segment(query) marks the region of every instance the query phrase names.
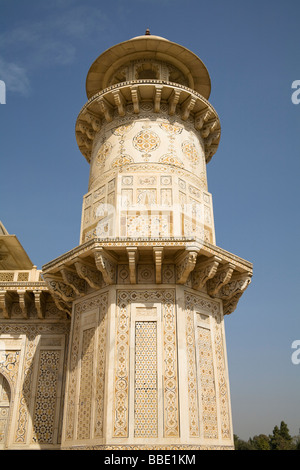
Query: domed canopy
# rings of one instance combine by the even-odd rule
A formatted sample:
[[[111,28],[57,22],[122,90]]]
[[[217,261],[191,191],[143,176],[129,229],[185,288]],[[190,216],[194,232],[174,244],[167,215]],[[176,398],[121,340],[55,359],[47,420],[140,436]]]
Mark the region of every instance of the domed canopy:
[[[86,89],[88,100],[97,93],[110,85],[110,80],[114,73],[121,68],[132,61],[150,59],[168,63],[180,70],[187,80],[190,88],[201,94],[204,98],[208,99],[211,91],[211,84],[208,72],[202,61],[193,53],[184,47],[159,36],[151,35],[147,33],[142,36],[138,36],[114,46],[101,54],[91,66],[86,79]]]

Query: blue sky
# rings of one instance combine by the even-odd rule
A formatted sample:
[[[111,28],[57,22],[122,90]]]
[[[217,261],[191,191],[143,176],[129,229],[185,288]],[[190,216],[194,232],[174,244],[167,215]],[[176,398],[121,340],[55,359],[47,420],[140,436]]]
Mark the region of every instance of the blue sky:
[[[261,433],[269,434],[284,419],[293,434],[298,434],[300,426],[300,366],[292,363],[292,342],[300,338],[299,280],[300,276],[299,236],[300,166],[300,106],[291,103],[292,82],[300,79],[300,30],[299,25],[300,3],[296,0],[250,0],[215,0],[211,2],[196,0],[113,0],[109,2],[74,0],[0,0],[0,79],[6,82],[6,105],[0,105],[0,218],[10,233],[16,234],[32,260],[39,267],[79,244],[82,196],[87,192],[89,166],[77,148],[74,130],[77,115],[86,101],[85,80],[90,65],[105,50],[118,43],[143,34],[148,27],[152,33],[183,45],[198,55],[208,68],[212,83],[210,101],[219,114],[222,130],[220,147],[208,166],[208,185],[213,197],[217,245],[254,263],[254,275],[250,286],[240,301],[237,310],[225,320],[234,430],[243,439]]]

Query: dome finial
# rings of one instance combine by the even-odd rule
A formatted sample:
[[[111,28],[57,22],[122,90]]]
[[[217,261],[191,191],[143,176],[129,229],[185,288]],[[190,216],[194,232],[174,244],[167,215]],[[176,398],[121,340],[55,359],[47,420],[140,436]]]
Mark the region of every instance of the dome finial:
[[[149,28],[147,28],[145,34],[146,35],[151,35],[150,32]]]

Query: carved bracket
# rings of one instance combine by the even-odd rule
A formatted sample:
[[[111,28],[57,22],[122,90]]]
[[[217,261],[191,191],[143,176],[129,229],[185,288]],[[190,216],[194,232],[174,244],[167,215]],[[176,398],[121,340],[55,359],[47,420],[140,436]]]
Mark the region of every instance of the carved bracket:
[[[82,118],[88,122],[92,127],[95,132],[98,132],[101,128],[101,122],[98,117],[86,110],[84,110],[84,111],[82,114]]]
[[[112,91],[112,92],[114,99],[114,100],[118,110],[118,114],[121,116],[124,116],[125,114],[125,109],[126,101],[122,94],[120,90],[116,90]]]
[[[79,259],[74,263],[76,270],[76,271],[79,277],[83,279],[88,283],[90,287],[97,289],[103,286],[102,275],[97,268]]]
[[[44,294],[42,291],[33,291],[34,296],[34,300],[36,311],[37,309],[38,318],[43,319],[45,316],[45,306],[46,304]]]
[[[161,97],[162,93],[163,87],[162,85],[157,85],[155,86],[154,99],[154,112],[158,113],[160,110]]]
[[[224,315],[228,315],[232,313],[236,308],[239,300],[242,295],[242,292],[236,294],[228,300],[224,301],[223,302],[223,313]]]
[[[196,98],[191,95],[186,100],[182,105],[181,108],[181,116],[182,120],[186,121],[188,118],[195,105],[196,101]]]
[[[223,299],[228,300],[232,298],[238,294],[242,295],[243,293],[247,288],[251,282],[251,275],[248,273],[237,273],[232,276],[231,281],[226,284],[227,285],[222,286],[219,292],[218,296]]]
[[[193,288],[198,289],[202,288],[206,283],[210,279],[214,277],[217,271],[217,269],[222,259],[216,256],[213,256],[206,261],[200,262],[202,263],[197,264],[193,272],[192,280],[192,284]]]
[[[137,247],[127,247],[126,250],[128,255],[129,267],[129,271],[130,283],[132,284],[136,284],[137,280],[136,271],[137,271],[138,251]]]
[[[141,99],[140,98],[140,94],[138,86],[132,86],[131,89],[130,87],[131,95],[134,111],[135,114],[138,114],[140,110],[140,103]]]
[[[216,296],[219,291],[221,288],[223,286],[229,282],[233,273],[235,267],[236,266],[230,263],[226,263],[226,264],[221,266],[217,271],[217,272],[214,277],[207,282],[207,290],[209,295],[212,296]]]
[[[65,283],[60,277],[56,276],[53,274],[44,274],[44,279],[48,287],[50,292],[53,296],[53,297],[61,299],[64,302],[69,303],[73,302],[76,298],[76,294],[72,288],[72,287]]]
[[[11,314],[12,304],[12,299],[10,293],[9,293],[6,291],[0,291],[0,307],[3,311],[3,314],[4,318],[10,318]]]
[[[162,263],[164,254],[164,250],[163,247],[153,247],[153,252],[155,265],[156,275],[156,283],[159,284],[162,282]]]
[[[201,130],[212,114],[211,110],[207,108],[205,110],[200,112],[195,115],[195,127],[197,130]]]
[[[26,290],[19,290],[17,291],[19,298],[19,305],[20,307],[24,318],[28,318],[28,314],[29,308],[31,301],[29,294]]]
[[[78,276],[78,274],[72,269],[64,267],[60,271],[62,275],[62,277],[65,283],[71,287],[77,294],[81,296],[85,295],[86,291],[86,285],[85,280]]]
[[[169,106],[169,115],[174,115],[176,111],[176,107],[179,101],[180,96],[182,91],[175,89],[173,90],[168,102]]]
[[[97,248],[94,254],[95,261],[97,269],[101,272],[104,280],[107,284],[114,284],[116,281],[116,264],[111,256],[108,255],[103,248]]]
[[[201,130],[201,134],[202,138],[206,138],[210,135],[209,134],[215,131],[218,125],[218,121],[215,119],[210,120],[212,121],[207,122],[207,124],[205,124]]]
[[[103,114],[107,122],[111,122],[113,118],[113,109],[111,105],[102,97],[97,101],[97,102],[100,108],[100,110]]]
[[[176,263],[176,271],[177,283],[180,284],[184,284],[187,280],[189,275],[193,270],[195,267],[197,259],[198,252],[199,251],[193,248],[188,248],[185,253],[184,256],[179,258]]]

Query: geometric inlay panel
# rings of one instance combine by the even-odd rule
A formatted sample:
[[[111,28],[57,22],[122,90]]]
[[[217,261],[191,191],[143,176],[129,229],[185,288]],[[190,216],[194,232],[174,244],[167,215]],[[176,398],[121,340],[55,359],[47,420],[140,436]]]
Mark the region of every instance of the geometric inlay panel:
[[[157,377],[157,322],[153,321],[137,321],[135,324],[135,420],[134,433],[135,437],[145,437],[149,438],[158,436],[158,400]]]

